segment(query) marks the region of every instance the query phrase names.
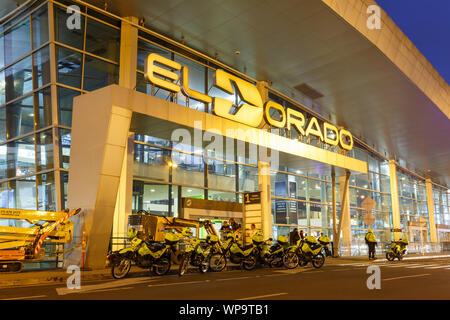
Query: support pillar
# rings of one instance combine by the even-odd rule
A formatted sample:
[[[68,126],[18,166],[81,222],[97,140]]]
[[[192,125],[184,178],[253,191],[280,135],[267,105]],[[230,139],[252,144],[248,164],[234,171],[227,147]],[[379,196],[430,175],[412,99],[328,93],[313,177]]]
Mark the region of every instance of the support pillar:
[[[343,256],[351,256],[351,227],[350,212],[349,189],[349,185],[350,171],[346,171],[346,176],[339,177],[340,190],[340,194],[341,212],[339,224],[338,235],[342,232]]]
[[[426,197],[427,201],[428,217],[430,236],[430,240],[433,244],[437,242],[436,227],[434,212],[434,203],[432,189],[432,183],[430,178],[426,179]]]
[[[398,188],[397,171],[395,160],[389,160],[390,187],[391,195],[392,216],[393,226],[394,229],[401,229],[400,213],[399,204]],[[394,232],[394,241],[398,241],[401,237],[401,232]],[[407,232],[407,230],[404,231]]]
[[[259,189],[261,192],[261,228],[263,232],[265,239],[272,237],[272,224],[271,201],[270,174],[270,163],[260,161],[258,164],[258,169]]]

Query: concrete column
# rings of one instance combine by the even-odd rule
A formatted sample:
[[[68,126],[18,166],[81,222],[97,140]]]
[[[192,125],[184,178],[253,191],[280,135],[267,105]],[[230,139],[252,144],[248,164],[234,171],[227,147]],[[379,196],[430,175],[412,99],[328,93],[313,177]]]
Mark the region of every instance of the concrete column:
[[[430,178],[426,179],[426,193],[427,205],[429,222],[430,240],[431,242],[435,243],[437,242],[436,227],[435,219],[434,214],[434,203],[432,189],[432,183]]]
[[[395,160],[389,160],[390,187],[391,195],[391,205],[392,211],[393,229],[401,229],[399,202],[398,189],[397,170]],[[401,238],[401,232],[394,232],[394,240],[396,241]]]
[[[343,256],[351,256],[351,227],[350,212],[349,189],[349,182],[348,184],[350,174],[348,172],[348,176],[339,176],[339,185],[341,209],[340,222],[341,227],[339,231],[342,230],[342,234]]]
[[[261,162],[261,160],[258,164],[258,169],[259,189],[261,192],[261,222],[263,234],[265,239],[272,237],[272,224],[271,201],[270,176],[270,164],[266,162]]]
[[[120,177],[120,181],[114,215],[113,229],[112,236],[118,238],[126,236],[128,216],[132,213],[133,162],[134,138],[134,133],[129,132],[124,156],[122,169]],[[136,85],[137,52],[138,38],[138,30],[126,21],[122,21],[121,30],[120,57],[119,85],[131,89],[135,89]],[[138,18],[134,17],[127,17],[126,19],[131,22],[138,23]],[[113,250],[118,249],[114,245]]]
[[[85,229],[87,236],[86,267],[94,269],[105,267],[106,256],[112,229],[113,219],[122,169],[132,112],[130,109],[113,105],[113,96],[95,90],[88,95],[79,96],[74,99],[71,154],[68,191],[68,208],[83,208],[83,213],[74,222],[74,236],[80,236]],[[79,265],[81,260],[80,250],[74,250],[67,254],[64,261],[65,266],[72,265]]]

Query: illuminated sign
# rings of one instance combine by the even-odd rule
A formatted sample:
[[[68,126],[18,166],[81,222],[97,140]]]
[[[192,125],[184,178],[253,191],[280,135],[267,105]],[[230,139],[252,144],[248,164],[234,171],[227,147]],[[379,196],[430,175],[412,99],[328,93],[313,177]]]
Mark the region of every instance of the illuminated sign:
[[[215,115],[253,127],[259,127],[265,122],[277,128],[285,128],[290,131],[295,130],[299,136],[315,136],[321,141],[332,146],[339,146],[346,150],[351,150],[353,146],[353,139],[350,132],[326,122],[320,127],[318,118],[312,117],[307,121],[304,114],[297,110],[286,108],[273,101],[268,101],[264,104],[261,96],[256,86],[251,83],[231,74],[219,69],[214,71],[213,78],[213,84],[218,88],[230,94],[237,94],[243,103],[237,107],[232,101],[218,97],[212,97],[189,88],[189,74],[188,67],[154,53],[148,55],[145,65],[145,78],[154,85],[175,93],[181,92],[191,99],[206,103],[212,103],[212,110]],[[279,115],[275,119],[271,114],[271,110],[276,110]],[[233,113],[229,112],[236,106],[237,111]],[[181,86],[175,83],[180,80]]]

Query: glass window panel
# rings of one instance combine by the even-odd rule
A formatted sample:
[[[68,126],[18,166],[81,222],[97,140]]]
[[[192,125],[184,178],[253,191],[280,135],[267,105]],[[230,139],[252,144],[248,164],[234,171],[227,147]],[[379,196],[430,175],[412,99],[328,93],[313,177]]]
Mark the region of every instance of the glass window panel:
[[[65,169],[69,169],[70,152],[71,138],[71,131],[67,129],[60,128],[59,130],[60,150],[60,166]]]
[[[2,84],[0,90],[3,90],[5,96],[4,101],[7,102],[14,99],[22,96],[32,91],[32,68],[31,56],[25,58],[4,70],[4,87]]]
[[[118,83],[118,77],[119,69],[117,65],[98,59],[86,55],[85,58],[83,88],[85,90],[91,91],[107,86],[111,84]]]
[[[53,168],[53,139],[52,130],[46,130],[48,131],[41,132],[36,134],[36,149],[37,167],[37,171],[47,170]]]
[[[48,18],[48,14],[47,5],[45,5],[39,9],[34,13],[32,15],[32,30],[33,44],[33,48],[36,48],[50,40],[49,39]]]
[[[35,157],[34,136],[32,135],[27,137],[14,141],[8,143],[6,153],[7,151],[7,174],[8,178],[25,175],[35,172]]]
[[[9,182],[10,194],[8,207],[10,208],[30,210],[36,210],[36,186],[35,177],[33,176],[26,179],[13,180]]]
[[[208,159],[208,187],[218,189],[236,191],[236,165],[233,163],[225,162],[220,160],[212,159]]]
[[[52,125],[52,118],[51,95],[51,89],[52,88],[48,87],[34,94],[34,102],[36,106],[37,111],[35,115],[35,121],[37,129],[46,127]]]
[[[7,139],[6,120],[6,107],[1,107],[0,110],[0,143],[6,141]]]
[[[178,166],[172,169],[172,181],[175,183],[197,186],[204,186],[204,163],[202,157],[183,153],[173,152],[172,156],[177,165]],[[178,153],[178,155],[175,154]]]
[[[1,70],[4,66],[5,65],[4,60],[4,36],[2,33],[0,36],[0,68]],[[1,32],[1,28],[0,30]]]
[[[4,37],[4,52],[5,66],[25,55],[31,51],[31,40],[30,19],[26,18],[5,32]]]
[[[34,130],[34,117],[33,100],[33,96],[31,95],[25,98],[9,104],[6,107],[6,123],[7,139],[11,139],[15,137],[24,135]]]
[[[61,175],[61,204],[62,208],[61,209],[63,210],[67,208],[67,203],[68,185],[68,176],[69,176],[68,172],[63,172],[62,170]]]
[[[0,105],[3,105],[6,101],[6,86],[5,77],[5,73],[6,72],[2,71],[0,73]]]
[[[228,192],[212,190],[208,190],[208,199],[210,200],[219,201],[236,202],[236,193],[232,192]]]
[[[169,186],[164,184],[144,183],[140,181],[133,181],[133,194],[134,198],[133,203],[133,211],[136,212],[140,210],[145,210],[154,214],[166,216],[169,216]]]
[[[188,84],[189,88],[198,92],[206,93],[205,83],[206,71],[206,67],[193,61],[183,57],[175,54],[174,60],[182,65],[188,67]],[[196,110],[205,111],[205,103],[197,101],[193,99],[189,99],[189,107]],[[182,98],[185,99],[185,97]]]
[[[49,46],[46,46],[34,54],[33,55],[34,89],[39,88],[43,86],[51,81],[50,70],[50,61]]]
[[[169,181],[169,168],[168,164],[170,157],[170,151],[168,150],[162,149],[155,147],[135,143],[134,162],[134,176],[147,178],[155,180]]]
[[[80,22],[79,26],[75,24],[75,19],[71,19],[68,21],[68,19],[79,13],[77,12],[67,13],[67,9],[56,5],[54,5],[55,25],[55,40],[59,42],[78,49],[83,49],[83,42],[84,26],[85,24],[84,19],[85,19],[84,15],[79,15],[80,19],[79,22]],[[68,28],[68,22],[70,22],[71,29]]]
[[[59,120],[59,124],[70,127],[72,124],[72,116],[73,98],[81,94],[80,92],[62,87],[58,87],[58,102]]]
[[[350,175],[350,179],[349,184],[355,186],[361,187],[366,189],[370,187],[369,186],[368,174],[357,173]]]
[[[54,176],[54,172],[50,172],[43,174],[37,175],[38,200],[38,210],[52,211],[56,211],[56,186]]]
[[[101,57],[118,62],[119,61],[120,39],[121,31],[118,29],[113,28],[95,20],[88,18],[87,22],[86,41],[86,51]]]
[[[82,60],[82,54],[72,50],[57,46],[56,45],[57,67],[58,71],[57,76],[57,82],[73,87],[77,88],[81,88],[81,78],[82,66],[81,68]]]
[[[186,187],[182,187],[182,198],[187,198],[204,199],[204,195],[205,189]]]
[[[7,178],[7,145],[5,144],[1,145],[0,146],[0,179],[4,179]],[[1,205],[0,207],[2,207]]]
[[[137,64],[137,69],[141,71],[145,71],[144,70],[145,61],[148,55],[152,53],[155,53],[168,59],[171,59],[171,52],[155,45],[147,42],[143,40],[139,39],[138,42]]]
[[[239,191],[251,192],[255,192],[258,191],[259,187],[258,182],[258,168],[256,167],[247,166],[243,165],[239,165]]]

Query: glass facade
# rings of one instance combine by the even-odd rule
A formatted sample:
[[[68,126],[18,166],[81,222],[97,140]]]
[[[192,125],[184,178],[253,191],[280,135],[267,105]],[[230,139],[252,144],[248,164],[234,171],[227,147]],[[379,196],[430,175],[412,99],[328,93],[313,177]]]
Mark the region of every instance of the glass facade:
[[[120,22],[84,7],[80,7],[81,20],[80,29],[69,29],[66,23],[69,16],[67,5],[73,4],[66,1],[55,3],[44,1],[37,1],[31,8],[3,26],[0,36],[0,164],[1,202],[0,207],[29,209],[54,210],[65,209],[70,149],[70,132],[73,100],[75,96],[118,82],[120,47]],[[54,30],[50,30],[49,12],[53,12]],[[52,81],[52,67],[56,77]]]
[[[430,228],[428,214],[425,180],[419,178],[397,168],[397,175],[398,191],[401,227],[406,233],[410,242],[415,243],[430,242]]]
[[[37,1],[30,8],[0,27],[0,207],[25,209],[60,210],[66,208],[69,173],[73,99],[77,96],[119,82],[121,21],[79,4],[80,12],[80,27],[71,29],[67,27],[67,5],[75,4],[70,1]],[[258,191],[258,159],[236,156],[231,159],[211,150],[198,150],[193,146],[176,144],[172,141],[136,132],[133,144],[134,155],[132,211],[146,210],[168,216],[177,216],[180,211],[181,199],[186,197],[221,201],[240,202],[242,192]],[[355,140],[354,148],[350,151],[328,145],[313,137],[298,136],[297,131],[268,127],[269,132],[367,162],[369,170],[367,174],[351,174],[349,183],[350,229],[352,244],[352,254],[365,254],[364,236],[368,227],[364,221],[363,201],[369,197],[376,202],[373,212],[375,223],[371,226],[380,242],[385,243],[391,241],[393,224],[391,197],[399,197],[401,228],[406,231],[411,242],[430,241],[430,231],[425,180],[398,168],[397,173],[398,195],[391,195],[389,164],[387,159],[370,151]],[[288,234],[295,227],[309,234],[326,233],[331,237],[333,224],[331,173],[317,173],[301,167],[293,168],[282,164],[279,168],[270,172],[273,237]],[[151,85],[144,77],[144,62],[148,54],[155,53],[189,67],[189,87],[194,90],[240,103],[239,96],[229,95],[213,85],[213,71],[221,68],[254,84],[257,82],[230,68],[219,65],[145,31],[140,28],[137,41],[136,90],[197,110],[212,113],[212,105],[187,98],[181,93],[175,94]],[[450,206],[448,188],[433,185],[433,204],[438,240],[450,241]],[[305,114],[306,121],[315,115],[320,126],[325,119],[276,90],[269,88],[269,99],[287,108],[298,110]],[[341,213],[339,176],[336,178],[337,219]],[[177,162],[176,168],[168,166],[171,161]]]

